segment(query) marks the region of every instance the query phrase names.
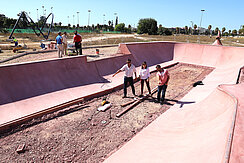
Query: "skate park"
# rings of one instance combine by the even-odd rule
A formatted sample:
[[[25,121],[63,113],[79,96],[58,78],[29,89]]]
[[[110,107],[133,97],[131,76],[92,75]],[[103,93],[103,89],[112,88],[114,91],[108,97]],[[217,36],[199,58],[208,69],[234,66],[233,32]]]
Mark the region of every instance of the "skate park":
[[[130,57],[138,70],[141,62],[147,61],[151,71],[154,71],[156,65],[168,66],[178,63],[185,63],[211,67],[215,69],[203,80],[204,85],[195,87],[185,96],[180,100],[193,103],[181,105],[176,104],[146,127],[118,150],[107,157],[105,162],[133,162],[137,161],[142,162],[181,162],[182,159],[188,162],[224,162],[241,160],[242,126],[241,114],[243,106],[243,84],[237,84],[241,74],[244,60],[243,52],[243,48],[195,44],[167,42],[151,42],[147,43],[130,43],[120,44],[117,53],[114,57],[93,61],[87,62],[86,56],[73,57],[26,63],[7,65],[0,67],[1,81],[1,104],[0,108],[1,122],[1,131],[7,130],[13,126],[18,125],[29,119],[54,111],[67,105],[108,93],[114,89],[121,86],[123,74],[120,74],[112,79],[111,75]]]
[[[32,1],[28,0],[23,3],[2,1],[2,7],[0,11],[0,162],[73,162],[96,163],[100,162],[109,163],[201,163],[238,163],[244,162],[244,59],[244,30],[243,19],[241,13],[244,2],[240,1],[233,3],[231,8],[227,2],[215,3],[208,0],[204,3],[191,0],[174,2],[166,1],[125,1],[120,2],[108,1],[82,1],[74,0],[69,3],[65,1]],[[130,64],[133,72],[129,72]]]

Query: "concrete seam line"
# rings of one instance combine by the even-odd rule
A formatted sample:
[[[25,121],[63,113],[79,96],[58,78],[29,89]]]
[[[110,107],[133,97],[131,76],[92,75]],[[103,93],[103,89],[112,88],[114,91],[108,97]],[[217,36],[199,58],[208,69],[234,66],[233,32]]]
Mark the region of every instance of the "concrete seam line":
[[[232,117],[232,121],[230,129],[229,138],[228,136],[227,144],[225,152],[224,161],[225,163],[229,163],[230,159],[231,150],[233,141],[233,138],[235,126],[236,118],[238,106],[238,99],[233,95],[227,91],[220,87],[223,86],[231,86],[236,84],[222,84],[218,86],[217,89],[230,96],[235,102],[235,109]]]

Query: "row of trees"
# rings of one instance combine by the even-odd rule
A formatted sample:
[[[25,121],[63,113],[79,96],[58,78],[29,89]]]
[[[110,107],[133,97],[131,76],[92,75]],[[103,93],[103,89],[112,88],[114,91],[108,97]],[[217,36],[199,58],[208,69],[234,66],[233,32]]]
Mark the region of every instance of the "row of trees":
[[[167,28],[163,27],[160,23],[159,27],[157,27],[157,22],[155,19],[149,18],[145,18],[147,19],[140,19],[138,24],[137,31],[138,34],[142,34],[145,33],[151,35],[163,35],[182,34],[191,34],[196,35],[200,34],[209,35],[217,35],[220,29],[217,26],[213,31],[212,29],[212,25],[209,25],[207,29],[202,28],[198,29],[198,26],[195,24],[192,29],[192,27],[185,26],[184,28],[178,28],[180,27],[172,28]],[[230,30],[227,32],[225,27],[224,27],[221,29],[222,35],[227,36],[231,36],[229,35],[235,36],[239,34],[240,35],[244,35],[244,24],[242,27],[238,32],[236,29],[232,30]]]
[[[54,23],[53,28],[54,31],[57,31],[61,29],[75,29],[84,30],[99,31],[103,30],[104,31],[117,31],[125,33],[129,33],[136,32],[140,34],[146,33],[150,35],[162,35],[183,34],[191,34],[196,35],[200,34],[211,35],[217,35],[218,33],[219,28],[217,26],[213,31],[212,29],[212,25],[209,25],[207,29],[202,28],[199,30],[197,25],[195,24],[192,29],[192,27],[185,26],[184,28],[178,28],[180,27],[172,28],[166,28],[161,25],[158,26],[156,20],[151,18],[141,19],[140,19],[138,24],[137,29],[133,28],[129,24],[127,28],[124,23],[122,23],[118,24],[118,17],[116,17],[115,25],[114,26],[113,21],[108,21],[108,24],[104,24],[102,25],[98,24],[96,25],[92,24],[91,26],[79,26],[79,24],[71,26],[71,24],[66,25],[68,26],[64,26],[63,27],[62,22],[56,23]],[[0,13],[0,33],[5,28],[13,28],[13,27],[17,20],[16,19],[8,18],[4,15]],[[230,36],[228,35],[236,36],[237,34],[242,35],[244,35],[244,27],[243,25],[239,31],[235,30],[229,30],[228,32],[224,26],[221,30],[221,31],[224,36]],[[27,24],[26,20],[23,19],[22,18],[18,24],[17,28],[22,29],[30,28],[35,25],[33,24]],[[45,23],[45,18],[46,17],[42,16],[41,16],[38,22],[34,24],[40,27]],[[47,27],[51,24],[46,24],[46,28]]]

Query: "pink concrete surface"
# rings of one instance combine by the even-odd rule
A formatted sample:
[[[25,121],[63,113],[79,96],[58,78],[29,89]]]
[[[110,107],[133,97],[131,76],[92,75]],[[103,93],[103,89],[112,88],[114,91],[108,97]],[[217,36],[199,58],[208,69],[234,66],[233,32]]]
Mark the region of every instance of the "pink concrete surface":
[[[224,84],[235,84],[237,79],[240,67],[244,65],[244,48],[181,43],[167,42],[153,42],[149,43],[134,43],[120,44],[118,52],[114,57],[95,61],[87,62],[86,56],[74,57],[29,63],[0,66],[0,126],[5,123],[36,112],[86,96],[103,92],[121,85],[123,81],[123,73],[118,74],[114,79],[110,76],[119,69],[129,57],[136,66],[139,72],[140,65],[143,61],[147,61],[151,71],[155,69],[155,64],[160,64],[166,66],[177,62],[181,62],[206,66],[215,67],[214,71],[203,80],[204,85],[193,88],[181,101],[186,104],[179,103],[175,105],[165,113],[138,134],[128,143],[108,158],[105,162],[222,162],[229,158],[228,151],[229,135],[231,132],[231,126],[236,107],[236,100],[217,85]],[[231,151],[231,155],[236,158],[235,151],[242,151],[242,147],[237,145],[240,149]],[[244,87],[240,87],[238,91],[242,91]]]
[[[181,109],[171,109],[165,113],[144,129],[115,153],[103,162],[108,163],[141,162],[139,163],[158,162],[175,163],[179,162],[196,163],[216,162],[217,163],[224,162],[225,158],[225,151],[230,129],[231,120],[236,105],[236,101],[232,97],[218,89],[215,89],[207,98],[195,105],[190,105]]]
[[[237,102],[235,97],[230,95],[227,90],[223,89],[217,85],[224,84],[235,84],[237,80],[240,68],[244,63],[244,48],[232,47],[225,47],[206,45],[178,43],[164,43],[167,44],[174,44],[173,61],[200,65],[214,67],[214,71],[203,80],[204,85],[192,89],[185,97],[181,99],[181,103],[174,105],[165,113],[143,130],[116,152],[104,161],[107,162],[165,162],[169,163],[182,162],[227,162],[236,154],[240,158],[244,150],[244,146],[240,145],[236,145],[238,149],[239,153],[232,151],[230,159],[230,136],[232,129],[233,118],[237,107]],[[160,56],[161,51],[168,52],[163,49],[158,50],[164,42],[159,43],[143,43],[135,45],[134,43],[123,45],[124,52],[120,49],[119,53],[126,54],[131,53],[134,55],[141,55],[139,59],[146,58],[150,55]],[[234,140],[239,138],[239,142],[242,137],[234,134]],[[238,92],[244,92],[244,88],[239,86]],[[147,48],[143,49],[143,44],[147,44]],[[239,102],[244,100],[243,98],[238,98]],[[141,53],[136,53],[138,48]],[[184,102],[189,104],[182,105]],[[169,53],[171,58],[171,53]]]
[[[222,87],[223,89],[228,91],[231,94],[236,97],[238,101],[238,105],[235,123],[234,128],[234,132],[233,136],[231,152],[230,159],[230,163],[240,163],[244,162],[244,90],[244,83],[236,85],[223,85]]]

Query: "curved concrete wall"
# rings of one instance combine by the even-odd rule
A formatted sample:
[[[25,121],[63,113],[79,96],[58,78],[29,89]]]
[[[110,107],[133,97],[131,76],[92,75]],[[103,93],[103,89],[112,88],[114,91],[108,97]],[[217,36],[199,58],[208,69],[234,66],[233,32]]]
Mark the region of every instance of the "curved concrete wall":
[[[114,88],[122,84],[123,73],[119,74],[112,80],[111,75],[123,65],[128,58],[132,59],[133,63],[138,67],[143,61],[147,61],[148,65],[153,67],[157,64],[176,62],[182,62],[200,65],[215,67],[214,71],[204,79],[204,86],[192,89],[182,100],[187,101],[191,100],[197,103],[184,106],[181,109],[176,105],[153,123],[154,129],[145,129],[146,136],[154,136],[149,138],[162,141],[163,142],[156,142],[152,147],[150,142],[139,135],[132,141],[141,142],[139,141],[148,142],[148,146],[145,150],[152,152],[143,154],[148,161],[154,157],[160,162],[163,158],[164,162],[174,160],[178,161],[185,160],[189,160],[189,162],[199,162],[199,159],[212,162],[220,162],[224,160],[224,154],[226,150],[226,144],[235,102],[228,95],[215,88],[220,84],[235,84],[240,68],[244,63],[244,48],[180,43],[166,42],[152,42],[150,43],[136,43],[120,44],[118,51],[115,57],[89,62],[88,63],[85,56],[75,57],[44,61],[12,65],[0,66],[0,126],[5,123],[52,107],[72,101],[76,99],[101,93]],[[137,158],[140,154],[138,149],[144,150],[143,147],[134,145],[134,147],[127,148],[131,143],[121,149],[122,151],[121,155],[114,154],[119,157],[125,155],[125,157],[137,160]],[[215,152],[217,156],[207,157]],[[178,155],[179,160],[176,159],[173,153]],[[211,139],[201,139],[203,136]],[[192,128],[192,132],[187,130]],[[159,153],[162,149],[164,153]],[[180,143],[180,148],[177,148]],[[157,131],[159,135],[155,134]]]
[[[170,109],[152,123],[138,134],[130,141],[127,143],[105,161],[105,163],[110,163],[139,162],[141,163],[156,162],[179,163],[177,162],[197,163],[204,163],[208,162],[215,163],[225,162],[226,149],[229,137],[229,131],[231,130],[231,126],[233,114],[237,106],[237,101],[231,96],[219,89],[215,89],[209,96],[200,103],[186,106],[183,110],[174,109]]]

